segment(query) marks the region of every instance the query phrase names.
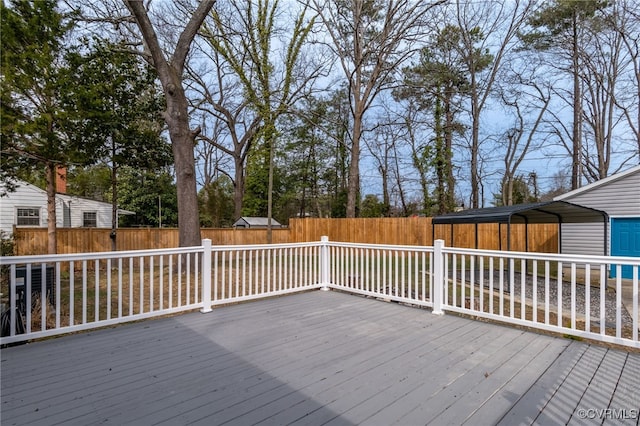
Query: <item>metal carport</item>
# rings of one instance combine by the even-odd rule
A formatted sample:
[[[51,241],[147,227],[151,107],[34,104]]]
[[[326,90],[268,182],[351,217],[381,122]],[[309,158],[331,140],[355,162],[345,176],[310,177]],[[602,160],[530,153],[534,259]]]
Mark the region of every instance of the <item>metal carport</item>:
[[[432,219],[432,233],[435,239],[435,225],[444,224],[450,224],[452,240],[453,242],[453,224],[475,224],[475,235],[476,249],[478,245],[478,232],[477,225],[481,223],[490,223],[507,224],[507,250],[511,249],[511,224],[525,224],[525,239],[526,251],[528,251],[528,225],[534,223],[559,223],[559,251],[562,252],[561,225],[565,223],[577,223],[604,222],[603,252],[606,256],[607,242],[607,234],[608,216],[606,212],[563,201],[550,201],[545,202],[488,208],[463,210],[458,212],[437,216]],[[502,250],[502,239],[500,235],[500,250]],[[499,234],[502,228],[499,226]]]

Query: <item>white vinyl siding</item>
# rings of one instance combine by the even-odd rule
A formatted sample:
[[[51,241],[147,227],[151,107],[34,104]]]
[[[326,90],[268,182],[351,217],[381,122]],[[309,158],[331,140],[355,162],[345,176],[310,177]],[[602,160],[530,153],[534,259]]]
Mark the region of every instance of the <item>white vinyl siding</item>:
[[[606,211],[611,216],[640,216],[640,171],[630,175],[623,179],[613,181],[608,184],[565,199],[566,201],[596,209]]]
[[[584,191],[579,190],[574,194],[557,197],[557,199],[604,211],[612,218],[621,217],[640,217],[640,167],[634,172],[629,173],[618,179],[614,179],[601,185],[597,185],[592,189],[585,187]],[[604,236],[603,225],[599,224],[563,224],[561,233],[562,253],[573,254],[603,255],[603,240]],[[608,223],[607,246],[606,254],[609,254],[611,237],[610,232],[610,223]]]
[[[0,230],[11,234],[14,226],[32,226],[46,227],[48,223],[47,196],[45,191],[33,185],[23,182],[18,182],[18,186],[14,192],[10,192],[4,197],[0,197]],[[108,203],[62,194],[56,194],[56,224],[57,228],[68,227],[78,227],[89,226],[101,228],[111,228],[112,206]],[[39,213],[38,224],[32,214],[31,219],[27,219],[26,212],[21,212],[20,222],[18,218],[18,208],[23,209],[36,209]],[[94,213],[93,221],[89,216],[85,222],[85,213]],[[27,222],[35,225],[26,225]]]
[[[14,226],[26,226],[24,225],[18,225],[18,208],[38,209],[39,213],[39,223],[34,226],[47,227],[46,193],[38,188],[32,185],[20,183],[14,192],[10,192],[5,196],[0,198],[0,230],[11,234]]]
[[[567,254],[600,255],[605,255],[604,238],[604,223],[569,223],[562,225],[561,245],[561,252]],[[609,234],[606,239],[609,240]]]

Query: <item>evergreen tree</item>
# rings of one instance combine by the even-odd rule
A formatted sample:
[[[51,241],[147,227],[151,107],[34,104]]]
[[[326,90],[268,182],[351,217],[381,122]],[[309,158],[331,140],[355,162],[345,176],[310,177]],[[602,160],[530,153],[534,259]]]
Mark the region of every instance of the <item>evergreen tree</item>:
[[[414,162],[417,167],[425,167],[425,163],[435,169],[437,215],[453,211],[455,206],[454,193],[455,195],[453,168],[453,140],[455,135],[464,132],[465,128],[455,117],[461,112],[460,99],[469,95],[469,81],[465,69],[464,59],[460,53],[461,49],[460,42],[462,35],[460,28],[448,25],[439,32],[428,45],[420,51],[420,59],[418,63],[403,70],[404,78],[404,87],[394,91],[395,98],[413,100],[420,109],[430,110],[433,114],[434,128],[433,146],[423,146],[414,155]],[[492,59],[492,56],[476,49],[478,68],[485,68]],[[480,34],[476,32],[470,36],[478,38]]]
[[[69,83],[72,88],[65,97],[73,129],[71,133],[77,144],[93,147],[95,159],[108,164],[111,170],[112,230],[112,249],[117,250],[116,240],[117,232],[118,169],[123,166],[130,166],[146,170],[153,170],[171,163],[171,147],[161,136],[163,99],[155,83],[155,74],[151,68],[134,55],[127,52],[124,46],[96,39],[87,42],[88,53],[70,55]],[[82,84],[71,84],[74,80]]]
[[[55,182],[58,169],[73,164],[81,164],[91,161],[91,147],[75,144],[71,138],[68,113],[65,109],[62,99],[71,88],[66,77],[69,70],[66,61],[66,53],[70,50],[68,36],[74,25],[73,16],[59,11],[55,0],[32,1],[13,1],[0,4],[2,47],[0,51],[1,80],[1,95],[3,174],[5,179],[21,170],[45,169],[46,182],[48,229],[48,253],[55,253],[57,244],[56,233]]]
[[[228,176],[222,175],[201,189],[199,193],[200,215],[201,226],[218,228],[231,227],[237,218],[234,216],[234,198],[233,200],[234,191],[233,184]]]
[[[166,171],[160,172],[156,171],[150,172],[131,167],[123,167],[120,174],[119,193],[119,206],[123,209],[135,212],[133,216],[122,216],[119,224],[124,227],[129,226],[174,227],[178,225],[178,212],[177,189],[172,175]]]

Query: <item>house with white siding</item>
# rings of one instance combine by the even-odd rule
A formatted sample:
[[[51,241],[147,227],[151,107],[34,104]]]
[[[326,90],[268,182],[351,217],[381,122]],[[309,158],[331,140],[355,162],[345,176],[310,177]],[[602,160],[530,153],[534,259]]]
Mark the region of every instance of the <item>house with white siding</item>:
[[[640,257],[640,165],[619,173],[580,188],[554,198],[554,201],[564,201],[603,211],[607,213],[609,217],[605,254],[616,256],[623,256]],[[604,223],[563,223],[561,231],[561,245],[563,253],[594,255],[602,255],[604,245],[602,239],[605,234]],[[621,272],[624,278],[631,278],[631,266]],[[615,276],[614,270],[611,276]]]
[[[18,180],[16,191],[8,192],[4,197],[0,197],[0,230],[9,233],[13,232],[14,227],[47,227],[48,222],[47,203],[47,192],[37,186]],[[112,228],[112,205],[108,203],[79,197],[66,194],[66,186],[58,184],[56,198],[56,224],[58,228],[79,227]],[[136,213],[120,209],[117,214],[134,214]]]

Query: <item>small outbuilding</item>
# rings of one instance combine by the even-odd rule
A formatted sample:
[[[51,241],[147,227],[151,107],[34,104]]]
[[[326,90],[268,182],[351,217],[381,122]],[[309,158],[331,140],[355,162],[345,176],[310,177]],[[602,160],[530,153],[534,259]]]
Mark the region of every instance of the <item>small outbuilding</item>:
[[[621,172],[557,197],[553,200],[568,202],[604,211],[608,214],[609,220],[608,224],[594,223],[568,223],[562,225],[561,242],[562,252],[575,254],[596,255],[602,254],[602,242],[603,228],[608,225],[610,231],[604,241],[606,248],[605,253],[615,256],[621,256],[640,257],[640,164]],[[631,266],[623,267],[622,274],[623,278],[631,278]],[[612,270],[612,276],[615,276],[615,270]]]
[[[507,250],[511,250],[511,224],[523,224],[525,228],[525,250],[529,251],[529,224],[558,224],[561,235],[563,225],[569,223],[587,223],[600,225],[600,255],[604,250],[603,240],[606,240],[606,232],[607,214],[603,211],[563,201],[549,201],[544,202],[487,208],[465,210],[434,217],[432,223],[435,238],[435,225],[449,225],[451,232],[451,240],[454,245],[453,234],[454,225],[461,224],[475,224],[476,249],[478,245],[478,224],[489,223],[506,224]],[[563,249],[561,236],[558,243],[561,253]],[[502,236],[499,236],[500,250],[502,250]],[[502,233],[502,226],[498,226],[498,232]]]
[[[236,228],[266,229],[268,226],[268,217],[240,217],[233,225],[233,227]],[[272,218],[271,223],[272,228],[281,228],[282,226],[279,222]]]

